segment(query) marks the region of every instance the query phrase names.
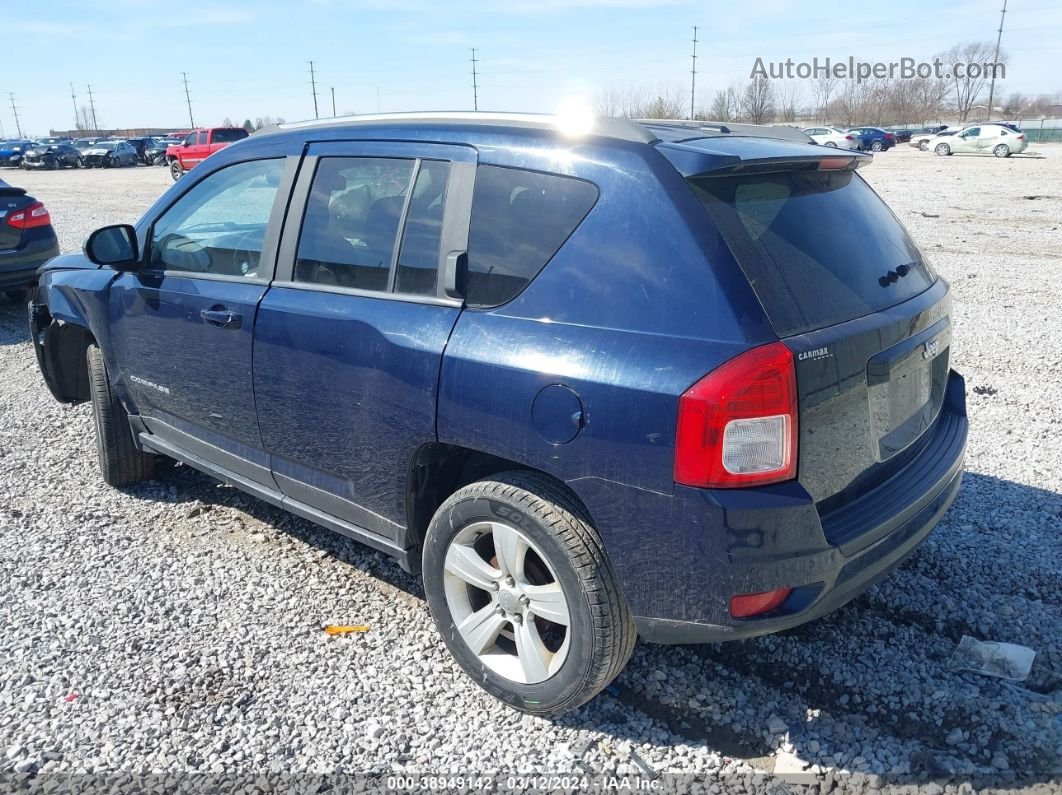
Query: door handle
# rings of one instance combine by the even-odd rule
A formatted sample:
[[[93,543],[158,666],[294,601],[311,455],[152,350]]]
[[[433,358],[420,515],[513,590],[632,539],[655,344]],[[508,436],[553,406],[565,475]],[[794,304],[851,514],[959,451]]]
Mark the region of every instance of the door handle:
[[[201,318],[215,327],[222,328],[239,329],[242,325],[243,315],[221,307],[213,307],[215,308],[201,310]]]

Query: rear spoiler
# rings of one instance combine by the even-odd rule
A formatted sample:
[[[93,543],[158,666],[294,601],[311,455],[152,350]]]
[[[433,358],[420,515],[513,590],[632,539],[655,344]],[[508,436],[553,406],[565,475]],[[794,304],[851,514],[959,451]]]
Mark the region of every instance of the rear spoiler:
[[[688,176],[688,178],[702,178],[751,174],[762,174],[789,171],[852,171],[873,161],[871,156],[860,154],[836,154],[832,149],[804,157],[782,156],[747,160],[734,156],[726,158],[726,162],[721,162],[716,166]]]
[[[685,178],[711,177],[731,175],[813,170],[834,171],[851,171],[873,161],[873,156],[810,143],[759,137],[726,136],[657,143],[656,147]]]
[[[27,191],[25,189],[12,186],[0,179],[0,197],[12,197],[25,195]]]

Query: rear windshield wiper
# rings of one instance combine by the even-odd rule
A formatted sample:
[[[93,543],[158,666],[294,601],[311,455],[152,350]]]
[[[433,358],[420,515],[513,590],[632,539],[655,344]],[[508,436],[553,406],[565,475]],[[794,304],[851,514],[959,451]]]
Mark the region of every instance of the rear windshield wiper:
[[[911,262],[899,265],[894,269],[889,271],[878,279],[879,283],[882,287],[887,287],[910,273],[912,269],[922,264],[916,260]]]

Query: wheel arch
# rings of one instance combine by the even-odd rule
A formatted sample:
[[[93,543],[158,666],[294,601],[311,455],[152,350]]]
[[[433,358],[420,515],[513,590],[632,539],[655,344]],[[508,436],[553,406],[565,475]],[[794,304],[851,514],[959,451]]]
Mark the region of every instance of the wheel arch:
[[[523,463],[462,446],[439,442],[433,442],[420,447],[411,458],[406,484],[406,546],[422,549],[427,529],[437,509],[451,495],[466,485],[502,472],[521,471],[533,473],[546,478],[565,492],[584,513],[584,518],[592,523],[592,516],[585,503],[569,485],[554,475]]]
[[[34,347],[45,382],[53,396],[60,402],[74,404],[86,402],[90,399],[89,377],[86,359],[86,352],[89,346],[97,343],[95,336],[86,326],[61,321],[52,318],[46,306],[34,305],[31,309],[31,324],[34,334]]]

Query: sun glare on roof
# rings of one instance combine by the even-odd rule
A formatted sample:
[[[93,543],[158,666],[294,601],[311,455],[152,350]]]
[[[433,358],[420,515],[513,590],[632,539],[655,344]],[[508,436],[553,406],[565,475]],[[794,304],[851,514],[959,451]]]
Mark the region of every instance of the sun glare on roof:
[[[570,136],[578,136],[585,135],[593,131],[594,125],[594,116],[592,108],[585,99],[578,97],[572,97],[563,101],[558,107],[555,114],[557,128],[562,134]]]

